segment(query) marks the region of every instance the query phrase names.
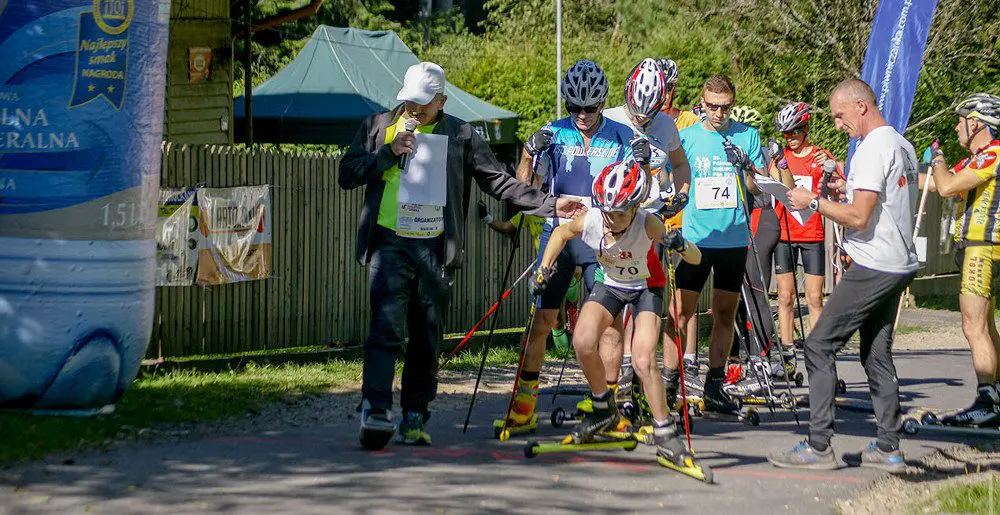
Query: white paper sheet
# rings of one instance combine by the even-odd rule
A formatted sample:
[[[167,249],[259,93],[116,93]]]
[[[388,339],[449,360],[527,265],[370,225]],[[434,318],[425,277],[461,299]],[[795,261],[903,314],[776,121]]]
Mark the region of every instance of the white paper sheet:
[[[407,158],[405,168],[401,171],[398,198],[400,204],[413,204],[442,206],[446,204],[447,159],[448,139],[446,135],[417,133],[415,137],[415,150]]]
[[[807,220],[811,217],[814,211],[808,208],[800,210],[791,209],[788,194],[790,190],[787,186],[779,181],[757,175],[755,179],[758,186],[762,191],[775,197],[787,210],[800,225],[804,225]]]

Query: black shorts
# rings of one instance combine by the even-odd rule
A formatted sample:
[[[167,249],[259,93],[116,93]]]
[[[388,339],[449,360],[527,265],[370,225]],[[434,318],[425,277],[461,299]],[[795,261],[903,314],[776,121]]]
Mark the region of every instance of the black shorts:
[[[651,312],[660,317],[663,313],[663,301],[664,289],[660,287],[645,288],[640,290],[625,289],[607,285],[602,282],[596,282],[587,299],[587,302],[596,302],[603,306],[614,317],[620,315],[626,305],[632,305],[634,317],[641,312]]]
[[[739,293],[742,285],[748,252],[748,247],[739,247],[735,248],[701,248],[702,259],[699,265],[692,265],[683,261],[678,265],[675,273],[677,288],[700,293],[707,280],[710,272],[714,274],[713,288],[724,291]]]
[[[566,294],[577,266],[581,267],[585,290],[584,295],[591,291],[594,286],[598,265],[592,249],[588,247],[579,239],[575,239],[568,242],[566,246],[558,256],[555,264],[555,268],[538,302],[539,309],[559,309],[564,305]],[[536,265],[540,263],[553,229],[547,225],[540,236],[540,251],[536,259]]]
[[[817,276],[825,276],[825,250],[823,242],[792,243],[780,241],[775,250],[774,261],[776,274],[792,273],[800,255],[805,274]]]

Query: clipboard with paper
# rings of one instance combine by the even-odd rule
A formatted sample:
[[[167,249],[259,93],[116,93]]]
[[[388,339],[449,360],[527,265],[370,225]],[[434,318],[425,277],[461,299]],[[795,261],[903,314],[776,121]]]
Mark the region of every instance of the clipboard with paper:
[[[440,206],[444,206],[446,202],[448,137],[446,135],[417,133],[415,137],[414,151],[408,158],[404,167],[401,171],[398,195],[398,202],[402,204],[410,204]]]
[[[799,210],[791,209],[788,194],[790,188],[781,182],[766,177],[758,176],[755,178],[757,186],[765,193],[772,195],[785,207],[788,212],[800,225],[804,225],[805,223],[815,212],[814,210],[807,208]]]

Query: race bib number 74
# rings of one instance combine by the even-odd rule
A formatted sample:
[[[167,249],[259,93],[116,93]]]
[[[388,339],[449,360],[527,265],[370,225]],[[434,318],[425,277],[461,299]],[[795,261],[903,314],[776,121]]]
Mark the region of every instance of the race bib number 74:
[[[697,209],[711,209],[736,208],[738,204],[738,184],[734,176],[722,177],[703,177],[695,178],[695,196]]]

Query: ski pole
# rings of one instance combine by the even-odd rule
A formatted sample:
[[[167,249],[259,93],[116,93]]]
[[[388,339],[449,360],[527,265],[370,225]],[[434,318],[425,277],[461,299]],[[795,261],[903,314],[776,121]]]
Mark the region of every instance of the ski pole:
[[[466,418],[463,425],[463,435],[467,430],[478,391],[491,343],[499,316],[496,316],[490,322],[490,328],[484,343],[474,389],[470,402]],[[501,283],[501,287],[508,280],[515,256],[519,247],[521,229],[526,216],[522,215],[515,232],[511,250]],[[502,294],[495,305],[499,309],[499,304],[510,292],[513,286]],[[519,281],[529,273],[532,268],[530,266],[518,280]],[[466,339],[470,338],[475,329],[466,335]]]
[[[686,391],[684,366],[683,359],[683,350],[681,342],[679,316],[680,318],[679,291],[676,287],[675,271],[673,264],[673,252],[668,250],[666,261],[670,283],[669,286],[672,290],[671,303],[673,314],[671,318],[675,334],[674,339],[677,350],[679,379],[682,400],[681,405],[688,450],[693,453],[690,431],[690,418],[689,409]]]
[[[518,388],[518,380],[523,370],[529,338],[535,315],[537,311],[538,295],[533,295],[531,299],[531,304],[527,323],[525,327],[520,353],[519,363],[515,375],[513,388],[504,415],[502,426],[498,436],[500,441],[505,441],[510,438],[509,429],[509,425],[510,419],[509,415],[514,403]],[[466,418],[466,426],[467,426],[472,407],[472,403],[470,403],[469,413]],[[475,396],[475,389],[472,401],[474,404]],[[477,388],[479,383],[477,378]]]
[[[912,239],[915,240],[920,230],[924,211],[928,194],[929,186],[932,176],[932,168],[929,167],[926,174],[920,201],[914,227]],[[898,326],[904,302],[908,295],[909,290],[908,286],[901,295],[898,305],[893,327],[893,334]],[[932,147],[937,148],[939,144],[936,138],[932,144]]]
[[[479,320],[465,335],[462,341],[449,353],[438,367],[438,372],[444,369],[447,365],[470,340],[479,327],[492,315],[497,311],[500,304],[509,297],[514,287],[528,275],[532,269],[532,265],[529,265],[510,287],[502,293],[500,297]]]

